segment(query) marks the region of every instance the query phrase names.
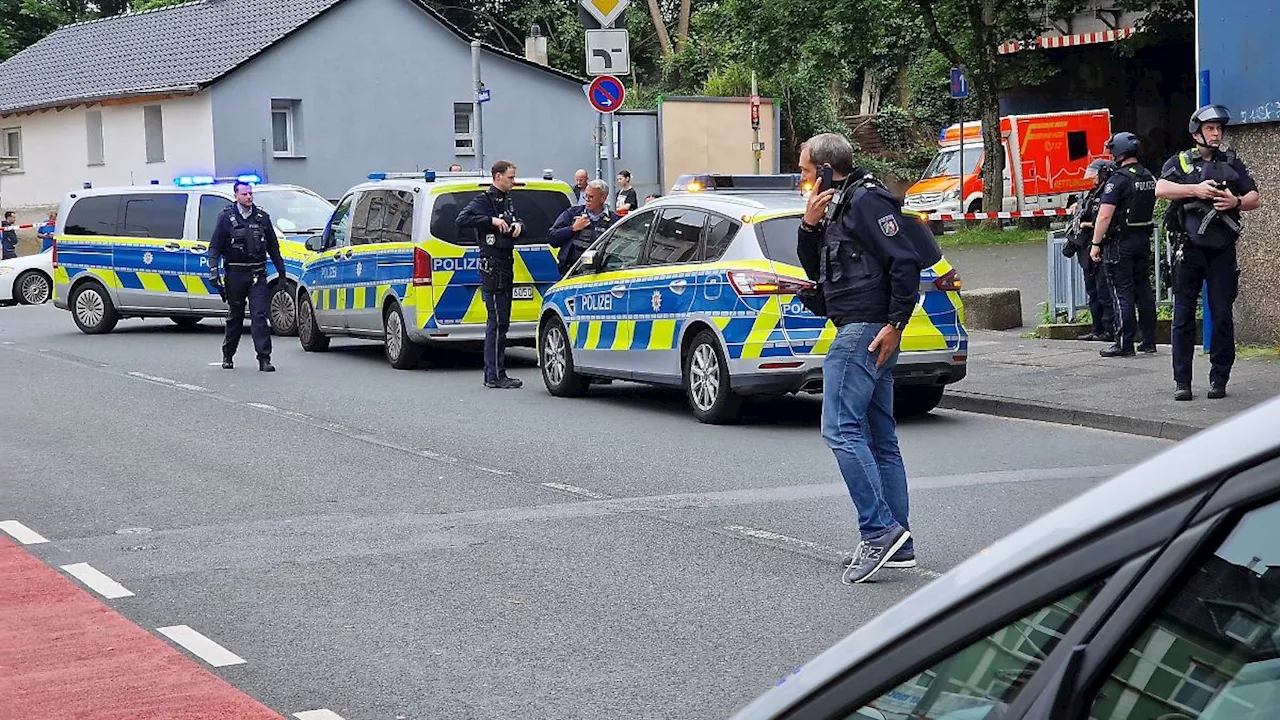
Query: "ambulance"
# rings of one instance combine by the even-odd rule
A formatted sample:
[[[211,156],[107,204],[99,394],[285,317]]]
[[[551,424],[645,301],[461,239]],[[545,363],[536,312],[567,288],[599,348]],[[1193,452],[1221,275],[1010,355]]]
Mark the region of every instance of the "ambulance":
[[[1001,136],[1005,154],[1004,187],[1002,211],[1013,212],[1065,209],[1071,196],[1088,192],[1093,182],[1085,177],[1085,170],[1092,160],[1106,157],[1105,144],[1112,134],[1109,109],[1030,115],[1012,115],[1001,118]],[[939,151],[922,176],[905,194],[904,208],[920,212],[952,214],[981,212],[984,190],[981,174],[984,156],[981,123],[967,121],[963,126],[956,124],[942,130],[939,139]]]

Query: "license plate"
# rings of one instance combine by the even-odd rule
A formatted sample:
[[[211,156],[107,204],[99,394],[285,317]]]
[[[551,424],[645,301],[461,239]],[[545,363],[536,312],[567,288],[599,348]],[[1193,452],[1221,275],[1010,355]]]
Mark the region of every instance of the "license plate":
[[[520,285],[514,287],[512,296],[514,300],[532,300],[534,297],[534,287],[530,285]]]

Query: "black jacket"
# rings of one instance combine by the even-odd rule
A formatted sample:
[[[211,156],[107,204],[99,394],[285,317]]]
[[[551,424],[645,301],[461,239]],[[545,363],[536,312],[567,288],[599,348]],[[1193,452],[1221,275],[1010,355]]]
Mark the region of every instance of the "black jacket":
[[[581,256],[585,250],[599,238],[617,219],[606,207],[600,219],[592,222],[588,227],[578,232],[573,231],[572,226],[575,219],[579,216],[587,213],[586,205],[577,205],[566,210],[559,215],[549,232],[549,244],[555,248],[563,248],[558,257],[558,269],[562,277]]]
[[[266,262],[269,257],[281,278],[286,276],[285,266],[271,219],[267,213],[254,205],[248,218],[241,216],[237,203],[231,203],[217,218],[208,253],[210,271],[216,274],[221,272],[221,262],[225,259],[228,270],[248,271],[265,270]]]
[[[470,233],[473,240],[480,249],[481,256],[501,259],[513,262],[513,255],[515,240],[510,233],[500,233],[492,224],[493,218],[502,217],[510,225],[520,222],[516,214],[510,193],[503,193],[493,186],[470,201],[457,216],[456,224],[463,233]]]

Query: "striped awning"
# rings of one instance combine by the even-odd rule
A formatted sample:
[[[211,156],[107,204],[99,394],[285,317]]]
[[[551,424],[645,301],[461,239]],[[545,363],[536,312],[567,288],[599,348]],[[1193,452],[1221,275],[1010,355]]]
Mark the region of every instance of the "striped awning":
[[[999,54],[1009,54],[1028,49],[1047,49],[1112,42],[1128,38],[1137,31],[1134,27],[1106,31],[1069,35],[1047,36],[1040,37],[1030,42],[1009,42],[1001,44],[998,49]]]

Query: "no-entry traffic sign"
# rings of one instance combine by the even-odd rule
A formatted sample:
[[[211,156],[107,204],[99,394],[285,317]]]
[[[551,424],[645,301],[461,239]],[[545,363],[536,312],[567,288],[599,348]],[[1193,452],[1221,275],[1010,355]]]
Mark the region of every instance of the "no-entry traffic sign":
[[[594,79],[588,89],[587,95],[593,108],[602,113],[612,113],[621,108],[625,97],[625,92],[622,82],[617,78],[611,75],[604,75]]]

